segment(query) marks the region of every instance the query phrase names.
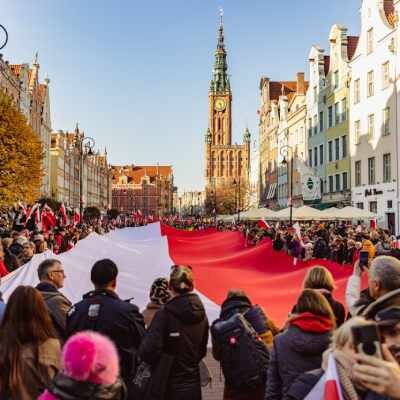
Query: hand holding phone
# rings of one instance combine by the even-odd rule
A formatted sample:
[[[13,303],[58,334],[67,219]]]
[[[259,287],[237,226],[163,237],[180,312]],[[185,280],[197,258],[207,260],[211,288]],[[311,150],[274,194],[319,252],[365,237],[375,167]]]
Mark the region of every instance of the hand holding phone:
[[[383,359],[382,354],[381,342],[379,332],[376,324],[370,323],[366,325],[361,325],[352,327],[352,333],[354,346],[357,353],[361,353],[381,359]]]
[[[368,267],[369,259],[369,255],[368,251],[362,250],[360,251],[359,260],[359,266],[362,271],[363,269]]]

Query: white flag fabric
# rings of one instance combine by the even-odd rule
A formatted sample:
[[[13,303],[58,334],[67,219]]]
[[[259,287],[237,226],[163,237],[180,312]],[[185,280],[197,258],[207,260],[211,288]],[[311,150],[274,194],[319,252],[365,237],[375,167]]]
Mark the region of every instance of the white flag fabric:
[[[34,256],[31,261],[3,278],[0,289],[6,301],[17,286],[22,285],[36,286],[38,284],[37,267],[45,258],[56,258],[62,262],[66,274],[65,287],[61,290],[74,304],[82,299],[82,295],[94,289],[90,279],[90,271],[93,264],[99,259],[108,258],[115,262],[119,270],[116,293],[123,299],[134,298],[133,302],[143,310],[149,301],[149,293],[151,285],[156,278],[163,277],[169,278],[170,267],[174,264],[169,255],[167,238],[161,236],[160,223],[155,223],[142,227],[119,229],[104,235],[92,233],[86,238],[78,242],[75,247],[67,252],[57,255],[49,251]],[[220,307],[203,295],[198,293],[203,301],[209,320],[212,321],[219,316]]]

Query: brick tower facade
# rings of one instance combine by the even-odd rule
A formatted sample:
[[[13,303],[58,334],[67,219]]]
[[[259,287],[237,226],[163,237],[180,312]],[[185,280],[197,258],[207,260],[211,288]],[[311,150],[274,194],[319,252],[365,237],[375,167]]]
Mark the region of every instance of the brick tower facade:
[[[206,202],[218,213],[223,208],[218,200],[218,195],[226,201],[227,193],[232,192],[236,202],[236,207],[243,209],[246,203],[247,190],[249,178],[250,156],[250,133],[246,127],[243,137],[243,144],[232,144],[232,93],[228,74],[227,57],[224,42],[224,27],[221,13],[220,25],[218,31],[218,39],[212,78],[210,83],[209,94],[209,111],[208,128],[205,138],[205,177],[207,198]]]

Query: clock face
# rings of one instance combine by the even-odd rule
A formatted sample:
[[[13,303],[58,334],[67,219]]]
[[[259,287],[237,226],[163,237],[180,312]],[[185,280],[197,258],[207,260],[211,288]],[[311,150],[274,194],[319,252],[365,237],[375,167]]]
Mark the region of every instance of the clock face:
[[[215,102],[215,107],[216,111],[221,111],[225,110],[226,106],[226,103],[224,99],[222,98],[217,98]]]

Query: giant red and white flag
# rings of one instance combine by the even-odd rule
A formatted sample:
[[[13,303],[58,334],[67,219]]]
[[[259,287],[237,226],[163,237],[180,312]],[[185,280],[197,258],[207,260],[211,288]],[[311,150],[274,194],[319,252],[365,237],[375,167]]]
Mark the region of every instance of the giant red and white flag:
[[[325,373],[304,400],[343,400],[343,397],[339,378],[334,357],[330,352],[328,360],[328,365],[327,369]]]

